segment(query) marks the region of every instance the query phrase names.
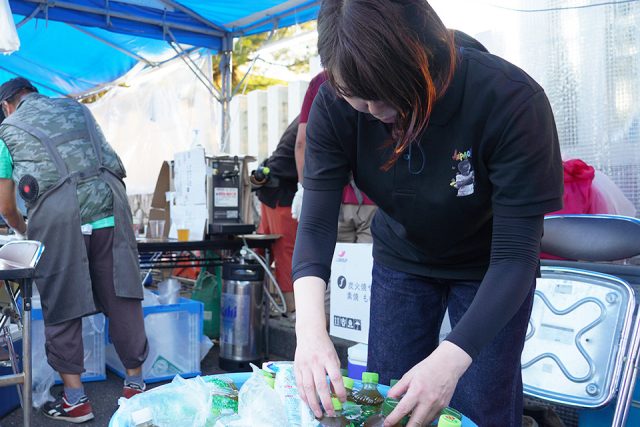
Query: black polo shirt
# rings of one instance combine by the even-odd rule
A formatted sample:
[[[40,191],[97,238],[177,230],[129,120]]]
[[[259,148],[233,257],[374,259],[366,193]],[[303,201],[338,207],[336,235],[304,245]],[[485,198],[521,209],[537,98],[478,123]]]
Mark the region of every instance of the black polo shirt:
[[[380,207],[371,227],[374,238],[374,258],[382,264],[401,271],[432,277],[481,280],[489,265],[493,213],[510,217],[525,217],[544,214],[561,208],[563,187],[560,151],[551,107],[542,88],[523,71],[498,57],[471,49],[460,49],[457,67],[451,86],[434,107],[428,128],[418,144],[414,144],[388,172],[380,169],[389,158],[393,146],[388,128],[372,116],[355,110],[326,84],[322,86],[314,102],[308,124],[303,187],[315,190],[338,190],[346,184],[351,170],[357,185]]]
[[[299,117],[296,117],[289,125],[283,134],[276,148],[269,158],[266,160],[265,165],[270,168],[270,174],[277,178],[277,182],[274,186],[268,185],[257,190],[257,196],[261,202],[272,208],[279,206],[291,206],[293,198],[297,190],[297,185],[298,179],[294,153],[299,121]]]

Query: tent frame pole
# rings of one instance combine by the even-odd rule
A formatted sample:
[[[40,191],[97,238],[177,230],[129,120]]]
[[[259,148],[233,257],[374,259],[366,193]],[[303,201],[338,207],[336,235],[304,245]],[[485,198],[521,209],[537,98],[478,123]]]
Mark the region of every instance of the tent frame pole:
[[[220,53],[221,58],[220,62],[221,84],[221,105],[222,109],[221,120],[221,142],[220,147],[222,152],[228,153],[230,149],[230,104],[233,96],[232,77],[232,60],[233,38],[232,34],[227,34],[223,39],[222,49]]]

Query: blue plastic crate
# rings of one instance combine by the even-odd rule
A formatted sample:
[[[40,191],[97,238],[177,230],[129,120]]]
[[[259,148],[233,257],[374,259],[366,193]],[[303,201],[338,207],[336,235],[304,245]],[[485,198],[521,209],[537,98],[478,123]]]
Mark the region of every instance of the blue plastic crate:
[[[204,303],[184,298],[180,298],[177,304],[147,306],[143,308],[145,327],[149,344],[149,354],[143,366],[143,378],[148,384],[172,379],[177,375],[187,378],[193,377],[201,374],[200,365],[200,339],[202,335]],[[125,369],[116,353],[114,345],[109,341],[106,348],[106,367],[124,379]]]
[[[106,338],[106,323],[104,315],[98,314],[83,318],[83,331],[84,363],[85,371],[81,376],[82,382],[89,382],[102,381],[106,380],[105,348]],[[36,354],[45,355],[44,347],[45,342],[43,314],[41,308],[32,308],[32,336],[33,360],[34,368],[36,363],[47,363],[46,359],[34,357]],[[61,378],[55,373],[56,384],[62,384]]]
[[[19,396],[17,390],[17,386],[13,385],[12,386],[0,387],[0,418],[8,414],[20,406]],[[19,362],[19,371],[22,371],[22,339],[18,340],[14,340],[13,344],[15,349],[18,354]],[[0,375],[9,375],[14,373],[11,367],[6,367],[0,366]]]

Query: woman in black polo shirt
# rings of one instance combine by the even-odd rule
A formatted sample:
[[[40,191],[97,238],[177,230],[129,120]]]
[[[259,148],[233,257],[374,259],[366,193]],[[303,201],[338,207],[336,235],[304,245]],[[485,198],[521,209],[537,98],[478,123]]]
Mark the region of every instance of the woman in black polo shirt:
[[[380,208],[372,224],[374,260],[369,341],[368,370],[380,373],[381,382],[402,378],[389,394],[403,399],[386,423],[391,425],[410,412],[412,425],[426,425],[449,403],[482,426],[519,426],[522,418],[522,389],[520,359],[532,303],[544,214],[562,206],[562,167],[553,114],[542,88],[522,70],[497,57],[473,49],[456,48],[452,36],[425,0],[324,0],[318,20],[319,52],[329,77],[315,99],[308,124],[304,180],[305,195],[293,261],[297,314],[296,375],[302,398],[319,414],[318,394],[325,408],[331,408],[326,378],[327,373],[339,397],[344,398],[337,355],[326,331],[323,298],[333,253],[341,192],[351,171],[357,184]],[[449,308],[453,331],[438,345],[438,333],[445,309]]]

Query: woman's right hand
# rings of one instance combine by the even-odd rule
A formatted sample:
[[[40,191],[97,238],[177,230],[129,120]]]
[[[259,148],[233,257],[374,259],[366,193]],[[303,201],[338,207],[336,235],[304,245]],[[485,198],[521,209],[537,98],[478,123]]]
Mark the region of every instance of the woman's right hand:
[[[323,415],[319,403],[318,396],[326,412],[330,415],[334,415],[329,386],[326,379],[328,375],[336,395],[341,401],[345,401],[346,393],[342,379],[340,368],[340,362],[332,342],[328,335],[324,310],[324,296],[326,285],[323,279],[310,276],[297,279],[294,283],[294,291],[296,302],[296,332],[297,344],[294,363],[297,385],[300,396],[309,406],[317,418]]]
[[[340,369],[340,362],[333,344],[330,339],[325,329],[319,333],[312,333],[305,331],[297,332],[297,344],[294,363],[298,390],[301,397],[309,406],[317,418],[322,417],[323,413],[318,402],[318,395],[323,407],[329,415],[334,415],[329,386],[327,382],[327,374],[337,398],[343,401],[347,398]]]

